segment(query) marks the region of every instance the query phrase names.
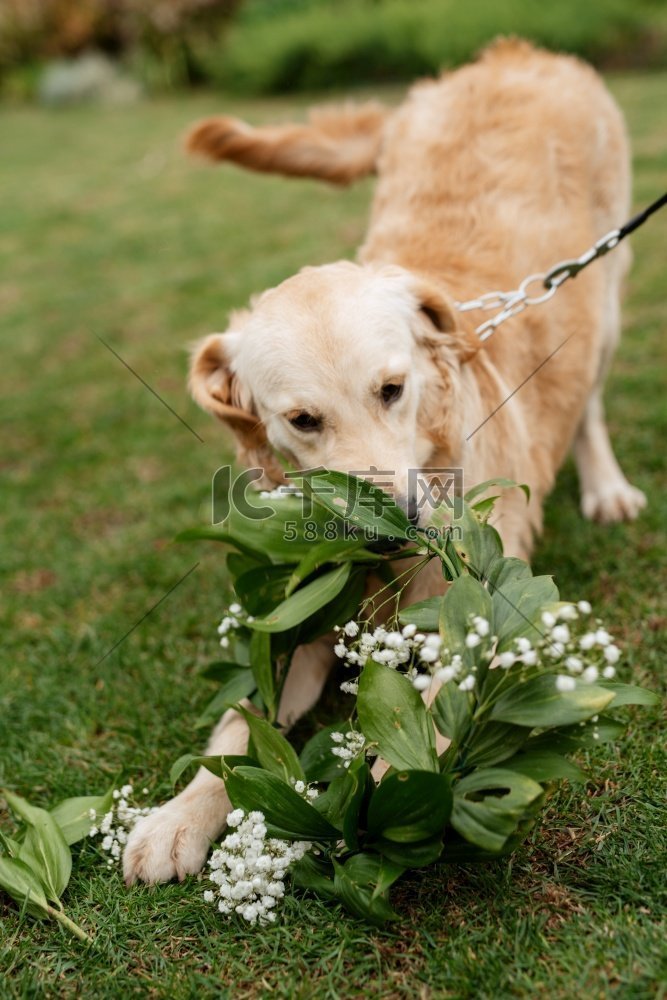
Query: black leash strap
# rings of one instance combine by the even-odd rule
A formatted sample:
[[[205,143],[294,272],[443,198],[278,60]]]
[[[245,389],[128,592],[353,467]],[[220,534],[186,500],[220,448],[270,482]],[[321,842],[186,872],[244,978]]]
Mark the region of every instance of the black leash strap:
[[[618,237],[619,241],[630,234],[644,223],[652,215],[667,204],[667,192],[657,199],[645,209],[636,215],[620,228]]]

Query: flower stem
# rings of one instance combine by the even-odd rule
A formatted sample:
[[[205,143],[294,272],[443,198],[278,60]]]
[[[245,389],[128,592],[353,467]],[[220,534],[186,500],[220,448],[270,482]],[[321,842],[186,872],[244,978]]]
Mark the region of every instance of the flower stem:
[[[54,908],[47,904],[46,908],[49,915],[58,921],[79,939],[89,944],[93,944],[94,939],[62,912]]]

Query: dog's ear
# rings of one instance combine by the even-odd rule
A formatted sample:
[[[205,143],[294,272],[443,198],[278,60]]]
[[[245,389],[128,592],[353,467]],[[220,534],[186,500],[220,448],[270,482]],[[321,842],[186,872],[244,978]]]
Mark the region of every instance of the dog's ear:
[[[457,319],[457,314],[453,301],[434,283],[420,276],[413,276],[411,290],[416,297],[419,304],[419,312],[425,328],[425,335],[431,343],[440,343],[453,351],[461,363],[467,362],[476,354],[480,347],[480,341],[462,328]]]
[[[223,334],[212,334],[196,344],[192,353],[188,385],[192,396],[201,407],[225,423],[234,433],[242,450],[246,452],[252,452],[266,445],[267,441],[265,426],[255,411],[250,392],[242,386],[234,370],[233,359],[241,334],[233,329]],[[232,320],[240,318],[238,313]]]
[[[232,359],[240,334],[235,332],[229,332],[224,334],[211,334],[195,345],[191,358],[189,378],[189,389],[196,402],[205,410],[226,423],[236,432],[248,432],[259,423],[258,416],[253,411],[252,401],[248,393],[244,392],[232,368]]]
[[[273,484],[284,482],[283,472],[270,447],[265,426],[256,412],[250,392],[242,385],[234,370],[233,359],[242,333],[232,329],[225,334],[211,334],[195,345],[191,358],[190,371],[188,385],[193,398],[203,409],[217,417],[233,431],[237,441],[237,454],[240,462],[249,468],[264,468],[264,478],[256,485],[268,488]],[[232,323],[242,323],[248,313],[237,313],[232,315]]]

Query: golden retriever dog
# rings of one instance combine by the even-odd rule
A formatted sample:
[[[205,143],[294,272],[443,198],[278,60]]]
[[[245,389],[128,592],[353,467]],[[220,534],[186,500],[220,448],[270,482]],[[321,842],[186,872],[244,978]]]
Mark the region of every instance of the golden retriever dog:
[[[631,205],[627,134],[618,108],[595,71],[573,58],[546,53],[518,40],[500,40],[487,49],[476,63],[415,86],[395,111],[372,104],[313,112],[307,124],[255,128],[231,118],[214,118],[197,125],[189,136],[189,149],[215,160],[230,160],[255,170],[319,178],[342,185],[375,171],[378,178],[368,234],[355,262],[309,267],[258,297],[250,309],[233,314],[230,331],[205,338],[193,355],[189,386],[199,405],[232,427],[243,463],[264,469],[267,483],[283,480],[272,450],[286,455],[296,469],[323,466],[344,471],[391,470],[393,495],[414,515],[408,469],[463,468],[467,486],[500,475],[531,486],[530,505],[518,490],[509,491],[499,505],[496,523],[508,553],[527,558],[557,471],[572,446],[579,474],[583,515],[606,523],[636,516],[646,500],[628,483],[613,454],[604,418],[601,388],[620,333],[620,289],[631,258],[625,243],[564,286],[549,302],[523,311],[482,342],[474,330],[488,313],[458,311],[455,304],[491,290],[514,290],[525,277],[578,254],[626,219]],[[162,881],[199,871],[230,807],[222,781],[202,769],[186,789],[134,828],[123,857],[126,880]],[[286,727],[315,702],[333,662],[332,643],[324,639],[296,651],[278,719]],[[245,753],[248,728],[232,709],[221,718],[208,747],[208,754]],[[440,592],[444,583],[423,573],[409,600]]]

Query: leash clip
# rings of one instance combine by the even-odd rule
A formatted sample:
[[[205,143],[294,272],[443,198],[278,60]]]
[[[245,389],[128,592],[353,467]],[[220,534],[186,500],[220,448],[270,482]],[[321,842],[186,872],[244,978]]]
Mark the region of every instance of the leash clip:
[[[476,328],[476,332],[482,341],[488,339],[502,322],[513,317],[529,306],[540,304],[549,300],[566,281],[577,276],[579,272],[595,260],[611,251],[628,235],[640,226],[654,213],[667,204],[667,192],[620,228],[612,230],[602,237],[579,257],[559,262],[545,274],[533,274],[524,279],[516,290],[508,292],[499,291],[482,294],[479,298],[463,302],[455,302],[455,307],[460,311],[499,309],[499,312]],[[527,291],[529,284],[540,281],[545,291],[539,295],[529,296]]]

